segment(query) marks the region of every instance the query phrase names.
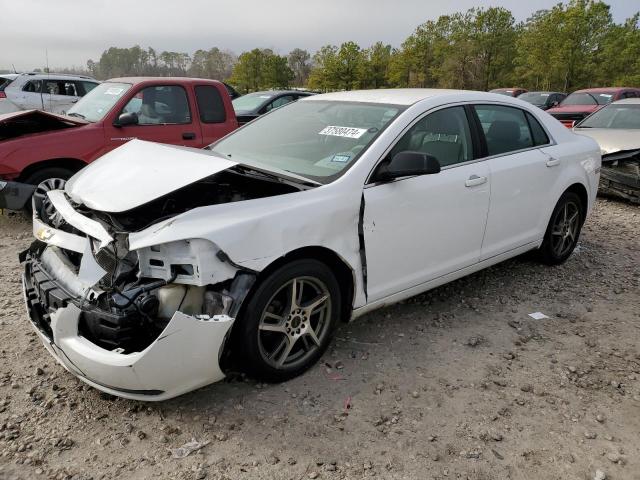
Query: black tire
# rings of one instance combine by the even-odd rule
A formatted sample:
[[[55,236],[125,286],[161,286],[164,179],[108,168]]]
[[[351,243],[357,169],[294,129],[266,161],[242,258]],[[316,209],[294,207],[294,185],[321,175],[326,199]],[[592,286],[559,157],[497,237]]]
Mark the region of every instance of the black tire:
[[[66,168],[60,167],[51,167],[47,168],[43,168],[34,172],[34,173],[24,179],[24,183],[38,186],[53,179],[57,179],[65,181],[69,179],[75,172]],[[31,212],[31,201],[28,201],[25,207],[25,214],[26,212],[29,216]],[[38,189],[33,195],[42,195],[47,189]],[[53,207],[48,207],[47,210],[49,210]],[[48,203],[48,199],[47,201],[43,203]]]
[[[342,297],[338,283],[333,273],[328,266],[316,260],[308,259],[299,259],[280,267],[263,280],[252,294],[241,311],[234,329],[234,355],[244,370],[261,381],[274,382],[284,381],[299,375],[314,365],[326,350],[332,338],[340,319]],[[292,308],[299,304],[303,308],[326,296],[329,299],[319,306],[316,311],[306,310],[302,313],[295,313],[301,310]],[[291,306],[292,283],[298,285],[300,301]],[[271,331],[271,326],[289,331]],[[290,342],[293,343],[289,354],[285,354]],[[286,343],[281,350],[275,351],[282,342]],[[292,342],[290,335],[298,336]],[[268,356],[273,348],[273,357]],[[279,365],[282,355],[285,359]]]
[[[585,207],[577,194],[572,192],[565,192],[560,198],[557,203],[550,218],[541,247],[539,249],[539,256],[542,261],[549,265],[556,265],[561,264],[567,260],[573,252],[578,242],[581,230],[585,217]],[[575,223],[567,224],[567,222],[573,218],[576,214]]]

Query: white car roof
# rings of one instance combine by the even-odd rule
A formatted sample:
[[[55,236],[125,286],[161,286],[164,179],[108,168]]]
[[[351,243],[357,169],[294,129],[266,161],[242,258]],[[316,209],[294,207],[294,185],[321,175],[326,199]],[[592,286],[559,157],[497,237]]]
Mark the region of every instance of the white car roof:
[[[626,98],[628,99],[624,99],[613,102],[613,104],[640,104],[640,98]]]
[[[471,93],[476,94],[481,98],[496,99],[497,94],[462,90],[444,89],[412,88],[400,88],[396,89],[379,89],[336,92],[316,95],[299,100],[302,101],[316,101],[320,100],[339,101],[346,101],[402,105],[411,105],[425,99],[457,94],[467,94]]]

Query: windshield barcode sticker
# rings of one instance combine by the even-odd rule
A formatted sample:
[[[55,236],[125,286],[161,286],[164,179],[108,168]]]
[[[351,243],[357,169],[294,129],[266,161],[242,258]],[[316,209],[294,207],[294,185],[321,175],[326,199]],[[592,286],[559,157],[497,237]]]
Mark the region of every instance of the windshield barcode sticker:
[[[357,139],[361,137],[367,130],[367,129],[347,127],[337,126],[327,126],[319,133],[320,135],[337,136],[342,137],[353,138]]]

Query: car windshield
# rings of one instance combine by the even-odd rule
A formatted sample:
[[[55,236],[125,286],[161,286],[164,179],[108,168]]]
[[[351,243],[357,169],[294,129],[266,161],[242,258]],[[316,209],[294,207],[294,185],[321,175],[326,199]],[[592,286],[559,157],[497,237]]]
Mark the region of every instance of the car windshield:
[[[640,129],[640,104],[612,104],[598,111],[591,115],[579,124],[577,128],[600,128],[623,129]]]
[[[353,165],[359,156],[402,110],[398,105],[312,100],[296,102],[275,110],[212,145],[211,150],[241,163],[269,169],[269,167],[294,173],[321,183],[329,183]]]
[[[525,93],[517,97],[522,100],[526,101],[534,105],[539,105],[537,106],[545,105],[550,95],[549,93],[528,92],[530,93]]]
[[[605,105],[611,102],[614,96],[614,92],[580,93],[576,92],[571,94],[562,101],[560,105]]]
[[[132,84],[122,83],[106,82],[96,86],[88,93],[83,97],[68,111],[67,115],[72,116],[76,116],[91,122],[96,122],[102,120],[124,94],[131,88]]]
[[[265,93],[252,93],[234,99],[232,102],[235,112],[242,111],[252,111],[256,109],[266,101],[274,96],[273,94]]]

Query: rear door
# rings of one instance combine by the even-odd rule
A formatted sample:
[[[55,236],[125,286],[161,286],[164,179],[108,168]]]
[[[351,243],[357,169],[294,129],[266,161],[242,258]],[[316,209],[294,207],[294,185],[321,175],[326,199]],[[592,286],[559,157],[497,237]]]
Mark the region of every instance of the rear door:
[[[195,96],[202,135],[201,146],[206,146],[221,138],[233,129],[228,125],[233,119],[228,119],[222,92],[215,85],[196,85],[194,88]]]
[[[105,122],[105,136],[110,148],[114,148],[132,139],[138,139],[168,144],[198,147],[202,145],[202,136],[198,120],[194,120],[195,106],[190,104],[188,92],[184,86],[172,84],[143,87],[138,90],[119,113],[135,113],[138,118],[138,124],[119,127]]]
[[[78,92],[79,86],[74,81],[68,80],[44,80],[43,83],[44,87],[43,92],[45,95],[45,110],[57,113],[66,113],[79,99],[82,95]]]
[[[5,92],[7,96],[15,105],[24,110],[33,109],[45,109],[45,96],[42,92],[43,85],[41,80],[33,80],[29,80],[20,88],[12,89],[7,89]]]
[[[491,198],[485,236],[483,241],[481,261],[539,240],[544,234],[548,220],[547,215],[547,199],[551,193],[556,191],[556,185],[562,165],[561,157],[555,156],[549,137],[541,125],[532,114],[522,109],[510,106],[489,104],[474,106],[484,136],[488,167],[491,173]]]

